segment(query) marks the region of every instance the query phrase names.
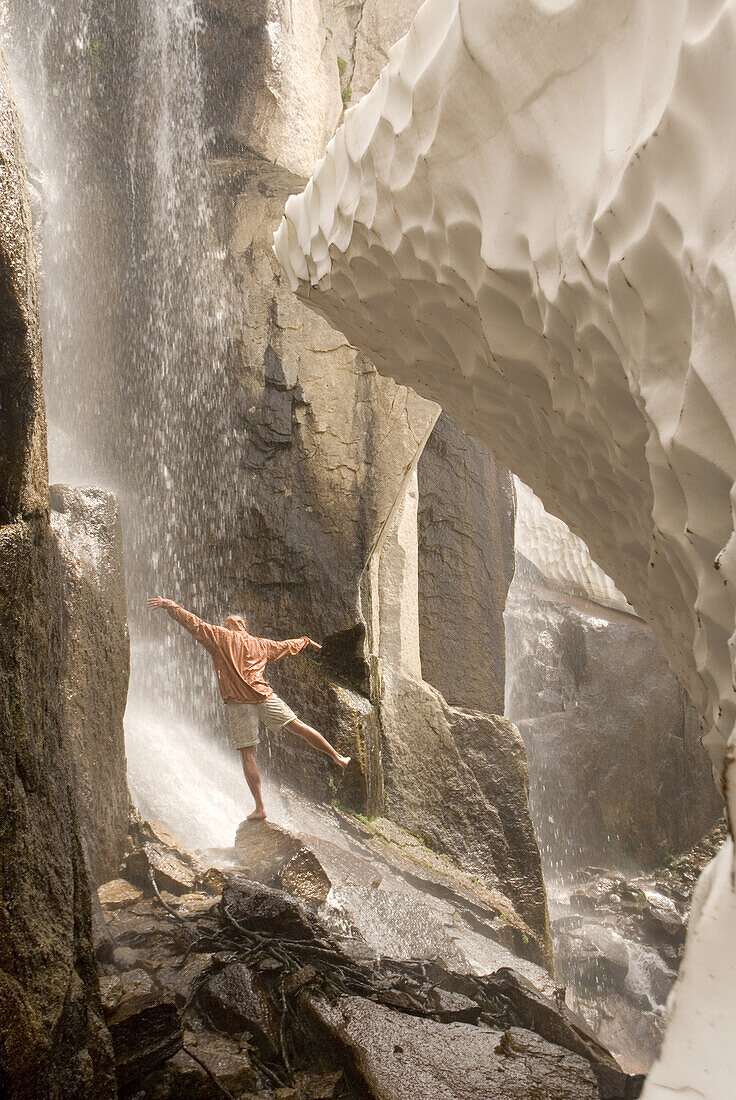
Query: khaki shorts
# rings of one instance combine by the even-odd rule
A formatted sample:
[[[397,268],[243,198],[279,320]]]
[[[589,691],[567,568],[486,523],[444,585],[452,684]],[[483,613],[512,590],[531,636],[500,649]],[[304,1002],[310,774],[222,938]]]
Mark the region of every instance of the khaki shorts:
[[[259,742],[259,719],[271,732],[278,732],[287,724],[297,717],[295,713],[275,694],[258,704],[231,702],[226,703],[229,723],[234,745],[238,749],[256,746]]]

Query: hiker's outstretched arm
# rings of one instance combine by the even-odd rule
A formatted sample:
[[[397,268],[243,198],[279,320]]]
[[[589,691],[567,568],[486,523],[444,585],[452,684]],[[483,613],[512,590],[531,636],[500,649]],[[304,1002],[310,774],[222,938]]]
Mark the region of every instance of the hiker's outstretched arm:
[[[147,600],[147,606],[151,609],[163,608],[169,616],[181,625],[199,642],[208,649],[217,645],[223,628],[208,623],[178,605],[173,601],[159,597],[154,597]]]
[[[267,639],[261,639],[266,649],[267,659],[270,662],[276,661],[286,656],[297,654],[310,645],[319,650],[322,646],[305,636],[304,637],[282,641],[274,641]]]

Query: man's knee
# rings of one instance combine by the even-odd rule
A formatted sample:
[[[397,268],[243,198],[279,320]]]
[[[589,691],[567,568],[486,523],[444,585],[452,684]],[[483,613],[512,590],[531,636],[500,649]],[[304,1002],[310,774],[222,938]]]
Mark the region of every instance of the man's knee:
[[[246,746],[239,749],[243,763],[255,762],[256,756],[255,746]]]

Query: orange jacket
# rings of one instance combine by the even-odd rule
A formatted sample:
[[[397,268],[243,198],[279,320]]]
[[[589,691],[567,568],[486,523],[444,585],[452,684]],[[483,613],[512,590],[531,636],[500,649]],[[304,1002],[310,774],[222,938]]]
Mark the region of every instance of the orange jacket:
[[[244,628],[233,630],[207,623],[170,600],[165,600],[163,605],[169,616],[182,625],[209,652],[214,664],[221,696],[225,702],[259,703],[273,696],[273,690],[264,678],[265,665],[269,662],[278,660],[285,656],[297,654],[313,641],[305,637],[283,641],[274,641],[249,635]]]

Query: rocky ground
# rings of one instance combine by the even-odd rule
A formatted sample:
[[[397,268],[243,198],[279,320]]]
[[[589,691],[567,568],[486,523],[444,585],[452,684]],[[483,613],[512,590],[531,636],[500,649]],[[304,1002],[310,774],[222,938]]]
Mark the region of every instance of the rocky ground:
[[[718,850],[726,836],[725,822],[719,824],[691,849],[661,869],[633,876],[593,867],[575,872],[564,888],[550,887],[550,905],[558,977],[567,984],[567,1000],[585,1019],[589,1026],[615,1051],[627,1051],[621,1062],[630,1070],[646,1070],[657,1055],[664,1031],[665,1006],[682,958],[693,889],[701,871]]]
[[[113,1041],[120,1096],[147,1100],[347,1100],[351,1098],[397,1100],[410,1090],[418,1100],[510,1100],[534,1097],[561,1100],[622,1100],[638,1096],[643,1079],[627,1076],[578,1018],[564,1006],[562,991],[550,986],[544,994],[510,966],[484,976],[454,972],[435,960],[379,958],[356,930],[332,926],[321,917],[331,883],[315,854],[295,836],[271,824],[242,823],[234,849],[221,853],[222,868],[209,867],[181,849],[174,837],[159,826],[134,821],[129,846],[119,877],[100,887],[94,927],[104,1013]]]

